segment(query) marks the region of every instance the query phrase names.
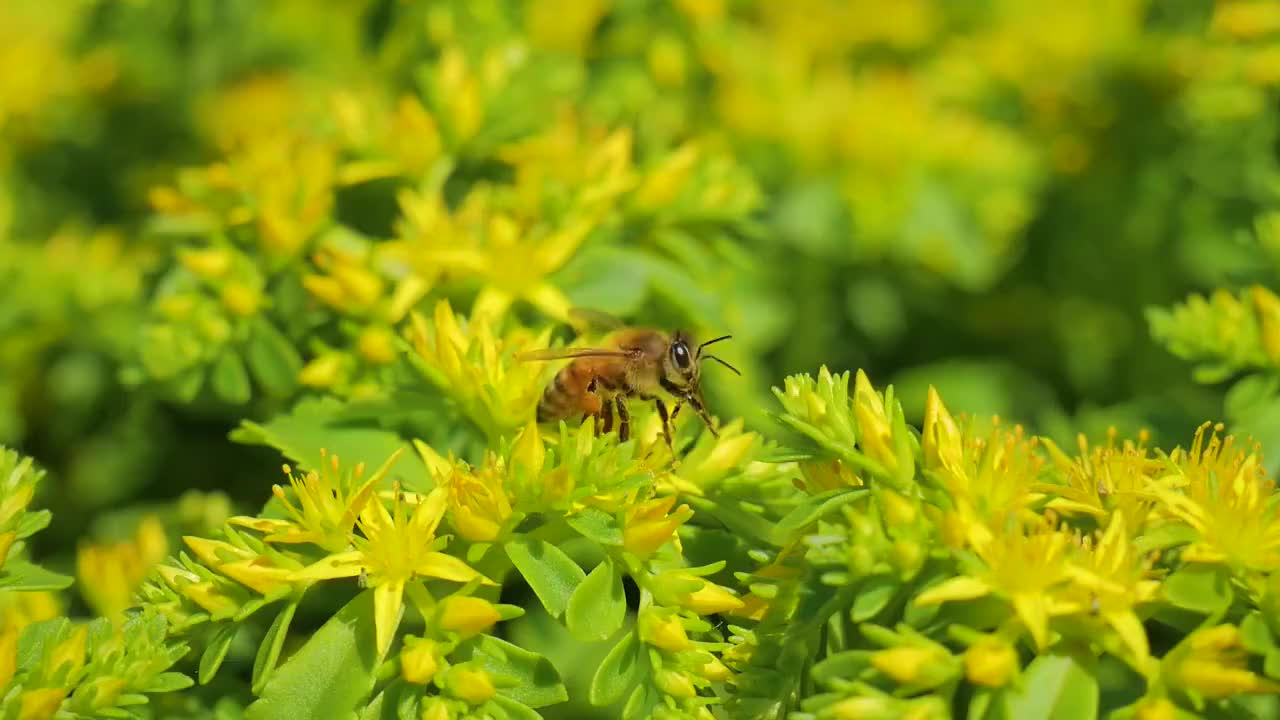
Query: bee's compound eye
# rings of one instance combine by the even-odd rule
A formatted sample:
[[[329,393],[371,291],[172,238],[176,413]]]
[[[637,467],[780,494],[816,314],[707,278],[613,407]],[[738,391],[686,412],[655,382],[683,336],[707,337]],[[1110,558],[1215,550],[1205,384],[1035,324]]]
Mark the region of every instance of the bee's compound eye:
[[[691,360],[689,350],[686,344],[682,342],[677,342],[672,347],[672,354],[673,360],[677,367],[682,370],[690,368]]]

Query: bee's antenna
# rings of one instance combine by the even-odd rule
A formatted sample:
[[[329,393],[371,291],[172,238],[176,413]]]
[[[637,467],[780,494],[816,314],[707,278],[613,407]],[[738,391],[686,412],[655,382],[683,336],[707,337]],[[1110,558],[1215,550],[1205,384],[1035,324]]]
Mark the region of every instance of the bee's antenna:
[[[712,339],[702,343],[698,347],[698,353],[701,354],[702,349],[706,347],[715,343],[730,339],[732,338],[732,335],[725,335]]]
[[[707,355],[706,358],[717,362],[723,365],[739,376],[743,375],[739,370],[725,361],[718,357],[713,355]]]

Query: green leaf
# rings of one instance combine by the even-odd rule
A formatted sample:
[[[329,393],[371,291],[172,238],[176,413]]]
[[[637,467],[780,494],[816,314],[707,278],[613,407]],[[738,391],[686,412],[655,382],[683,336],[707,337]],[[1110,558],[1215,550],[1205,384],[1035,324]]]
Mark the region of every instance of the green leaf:
[[[1274,639],[1260,612],[1255,611],[1248,614],[1240,625],[1242,644],[1251,654],[1264,655],[1274,647]]]
[[[194,683],[187,675],[177,672],[164,672],[149,679],[137,686],[138,690],[145,693],[161,693],[178,691],[191,687]]]
[[[234,640],[239,628],[237,624],[228,624],[217,630],[203,652],[199,663],[198,678],[201,685],[207,684],[214,678]]]
[[[288,604],[278,613],[260,644],[256,654],[252,673],[251,686],[255,694],[260,694],[273,673],[299,601],[295,600]]]
[[[882,575],[877,575],[866,579],[858,588],[858,592],[854,600],[851,615],[852,620],[859,623],[867,621],[879,614],[895,597],[900,587],[900,583],[893,577]]]
[[[866,493],[866,489],[841,488],[807,498],[778,522],[774,530],[774,540],[776,544],[784,544],[792,539],[796,533],[807,527],[826,514],[851,502]]]
[[[539,540],[518,539],[508,542],[505,546],[508,556],[551,615],[558,618],[565,612],[573,592],[585,580],[585,572],[562,551],[550,544]]]
[[[812,676],[815,681],[824,684],[843,679],[851,679],[856,678],[869,667],[871,651],[865,650],[849,650],[830,655],[812,668]]]
[[[37,511],[28,511],[22,514],[15,529],[16,539],[25,539],[47,527],[52,517],[52,513],[47,510],[41,510]]]
[[[640,678],[644,670],[644,660],[643,647],[637,640],[634,632],[624,635],[606,656],[592,678],[588,694],[591,704],[598,706],[606,706],[618,701]]]
[[[301,357],[294,345],[269,322],[259,316],[253,321],[251,334],[245,348],[245,353],[250,371],[259,384],[268,394],[278,397],[286,397],[293,392],[297,384],[297,377],[303,365]]]
[[[499,687],[499,694],[516,702],[532,708],[542,707],[566,701],[568,697],[566,689],[558,672],[552,663],[542,656],[495,637],[484,635],[476,642],[472,656],[483,669],[495,676],[504,676],[514,681],[509,687]]]
[[[407,443],[395,432],[372,425],[339,421],[336,416],[343,410],[344,404],[332,398],[324,398],[299,402],[291,412],[277,416],[264,423],[245,421],[231,433],[231,439],[239,443],[273,447],[304,468],[315,469],[321,467],[320,449],[324,448],[330,457],[338,456],[346,467],[353,467],[361,461],[371,468],[379,467],[396,450],[407,447]],[[428,470],[416,453],[409,449],[400,456],[392,467],[389,476],[398,478],[407,489],[418,491],[429,490],[433,485]]]
[[[1263,668],[1264,672],[1268,677],[1275,678],[1280,678],[1280,648],[1273,647],[1266,652]]]
[[[1038,656],[1026,669],[1019,687],[1008,689],[1003,698],[1007,716],[1011,718],[1058,720],[1090,720],[1097,717],[1099,694],[1093,658],[1058,653]]]
[[[647,720],[652,717],[652,712],[655,706],[662,700],[656,688],[646,683],[635,688],[623,709],[622,716],[623,720]]]
[[[613,516],[597,508],[588,507],[578,514],[567,518],[566,521],[572,528],[583,536],[603,546],[622,546],[622,533]]]
[[[366,704],[376,681],[375,670],[381,661],[375,643],[373,590],[363,591],[327,622],[286,662],[268,680],[259,699],[246,709],[245,720],[314,720],[349,717]]]
[[[224,402],[235,405],[243,404],[251,400],[252,390],[249,376],[241,357],[233,350],[228,348],[219,357],[212,369],[210,377],[211,388],[217,397]]]
[[[1233,595],[1228,574],[1221,568],[1214,566],[1194,564],[1183,567],[1165,580],[1163,587],[1165,598],[1174,606],[1208,615],[1223,611],[1231,604]]]
[[[491,698],[490,702],[503,710],[511,720],[543,720],[543,716],[533,709],[521,703],[499,694]]]
[[[576,639],[586,642],[602,641],[612,636],[622,625],[625,618],[627,606],[621,578],[611,561],[606,560],[598,565],[575,590],[569,600],[566,615],[566,626]]]
[[[47,570],[42,567],[26,561],[9,560],[0,571],[0,589],[15,591],[52,591],[64,589],[70,586],[73,581],[72,577]]]

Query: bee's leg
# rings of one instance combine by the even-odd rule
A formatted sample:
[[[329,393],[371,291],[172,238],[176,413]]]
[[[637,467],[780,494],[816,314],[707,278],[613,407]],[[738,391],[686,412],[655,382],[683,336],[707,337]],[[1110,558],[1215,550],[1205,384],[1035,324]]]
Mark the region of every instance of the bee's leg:
[[[605,400],[601,406],[600,413],[603,417],[602,433],[608,433],[612,431],[614,418],[613,407],[613,401],[609,400]]]
[[[602,424],[604,408],[603,404],[595,413],[591,413],[584,415],[583,419],[584,423],[588,414],[593,420],[593,434],[598,437],[602,434]],[[594,394],[597,386],[597,379],[592,377],[586,388],[586,394]]]
[[[616,398],[614,404],[616,407],[619,419],[619,438],[620,442],[625,442],[629,439],[630,423],[630,416],[625,401],[621,398]]]
[[[718,438],[719,436],[705,407],[693,397],[687,398],[694,409],[706,425],[707,429],[713,436]]]
[[[672,433],[670,420],[666,406],[662,399],[657,397],[653,398],[660,418],[662,422],[665,441],[673,457],[675,453],[673,445]]]

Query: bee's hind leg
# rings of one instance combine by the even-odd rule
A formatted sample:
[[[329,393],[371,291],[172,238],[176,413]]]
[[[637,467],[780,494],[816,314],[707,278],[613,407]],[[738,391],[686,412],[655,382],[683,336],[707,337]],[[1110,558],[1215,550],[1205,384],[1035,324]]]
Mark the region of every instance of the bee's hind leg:
[[[611,432],[613,428],[614,415],[611,401],[604,401],[601,406],[600,413],[597,417],[603,416],[602,426],[598,434]]]
[[[624,401],[620,398],[616,398],[613,403],[616,408],[619,419],[619,438],[620,442],[625,442],[629,439],[630,431],[630,419],[629,412]]]

